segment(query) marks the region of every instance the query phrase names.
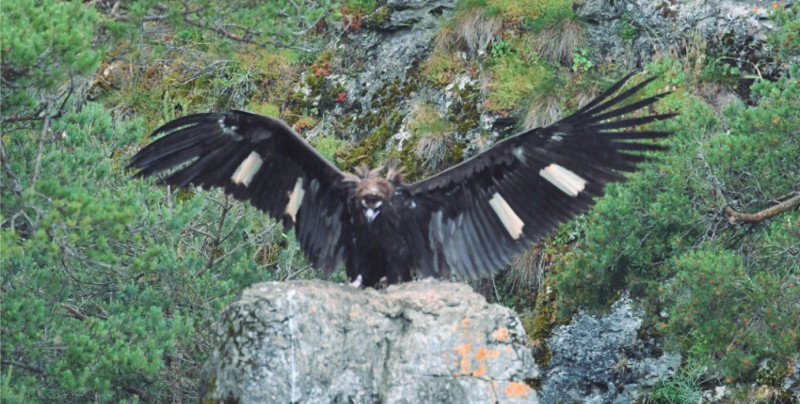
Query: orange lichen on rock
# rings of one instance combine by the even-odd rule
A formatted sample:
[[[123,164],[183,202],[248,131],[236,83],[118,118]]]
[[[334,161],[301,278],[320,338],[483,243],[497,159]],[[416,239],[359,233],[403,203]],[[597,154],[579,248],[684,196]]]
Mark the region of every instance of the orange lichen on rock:
[[[501,326],[496,330],[492,333],[493,337],[499,342],[503,342],[508,336],[509,334],[507,330],[503,327]]]
[[[460,357],[461,358],[460,362],[460,368],[461,374],[469,374],[471,369],[469,358],[469,355],[472,349],[471,344],[467,343],[462,345],[457,346],[454,348]]]
[[[511,381],[505,388],[506,395],[511,398],[512,397],[526,396],[532,389],[531,387],[523,383]]]
[[[499,351],[495,349],[490,350],[484,347],[480,347],[478,351],[476,358],[478,361],[485,361],[489,359],[493,359],[498,357],[499,355]]]
[[[491,349],[484,347],[478,348],[475,358],[478,364],[478,368],[473,371],[471,358],[472,350],[472,343],[467,343],[453,347],[457,354],[459,371],[455,373],[462,375],[470,375],[478,377],[485,376],[487,371],[487,361],[499,357],[500,353],[498,349]]]
[[[487,356],[488,350],[484,347],[482,347],[478,349],[478,354],[477,352],[476,359],[479,361],[485,361]]]
[[[469,375],[475,377],[486,377],[488,373],[488,361],[499,357],[501,353],[499,349],[493,349],[479,343],[473,358],[473,344],[465,341],[488,341],[488,336],[485,332],[470,332],[472,325],[471,319],[465,316],[460,322],[459,326],[462,330],[462,340],[463,344],[455,346],[457,369],[453,375]],[[509,333],[505,328],[501,327],[492,333],[495,340],[502,341],[508,337]],[[474,371],[472,367],[474,365],[478,367]],[[489,346],[493,345],[490,341]]]
[[[485,362],[481,363],[480,363],[479,367],[477,370],[473,371],[471,375],[475,377],[481,377],[485,376],[486,372],[486,363]]]

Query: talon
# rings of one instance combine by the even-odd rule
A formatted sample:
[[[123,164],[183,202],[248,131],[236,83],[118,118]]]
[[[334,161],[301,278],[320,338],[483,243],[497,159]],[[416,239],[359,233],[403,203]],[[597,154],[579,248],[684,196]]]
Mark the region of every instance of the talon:
[[[362,276],[359,274],[355,280],[349,284],[351,286],[356,288],[360,288],[362,284]]]

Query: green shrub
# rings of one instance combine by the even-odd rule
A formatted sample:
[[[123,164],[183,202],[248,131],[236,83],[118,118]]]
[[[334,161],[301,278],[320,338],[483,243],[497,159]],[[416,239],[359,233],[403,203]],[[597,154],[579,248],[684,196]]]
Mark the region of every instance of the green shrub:
[[[497,52],[489,69],[492,74],[492,81],[490,85],[490,91],[483,105],[490,111],[507,111],[517,109],[526,99],[535,97],[544,93],[553,88],[555,79],[553,69],[534,55],[525,55],[512,50],[518,47],[505,46],[503,51]]]
[[[36,160],[41,160],[40,177],[26,176],[20,184],[24,190],[17,195],[4,189],[3,217],[12,224],[2,229],[4,307],[2,311],[3,334],[2,347],[4,358],[15,358],[6,372],[16,383],[10,385],[11,392],[28,392],[30,399],[46,402],[64,398],[81,401],[93,397],[104,402],[146,382],[164,371],[164,357],[176,355],[176,346],[187,342],[193,324],[182,312],[163,305],[163,292],[153,278],[158,260],[168,253],[158,243],[147,243],[144,226],[134,232],[142,194],[123,192],[114,175],[117,163],[101,145],[109,142],[120,133],[125,135],[116,139],[123,144],[130,143],[140,132],[135,121],[127,125],[115,125],[99,105],[90,103],[79,114],[70,114],[52,124],[57,139],[44,146],[41,155],[36,142],[31,142],[29,131],[14,131],[6,136],[11,154],[10,171],[17,173],[31,173]]]
[[[101,52],[91,45],[97,30],[98,16],[94,9],[85,7],[81,1],[29,0],[3,2],[0,7],[4,21],[0,27],[0,51],[2,55],[2,95],[3,115],[7,118],[31,118],[34,112],[47,108],[54,112],[56,103],[65,91],[58,91],[57,87],[77,81],[94,72],[100,62]]]
[[[779,28],[768,32],[769,42],[774,50],[775,57],[776,61],[784,62],[789,60],[800,52],[800,11],[800,4],[795,3],[789,7],[785,7],[783,3],[777,2],[771,3],[771,17],[775,21]]]
[[[231,47],[218,33],[192,25],[175,12],[182,3],[164,3],[170,10],[142,31],[142,16],[160,14],[154,1],[124,3],[113,22],[81,2],[2,2],[2,171],[0,237],[2,284],[0,397],[6,402],[162,402],[194,400],[197,375],[210,347],[211,329],[220,312],[241,289],[259,281],[312,276],[292,235],[284,235],[278,225],[245,203],[236,203],[218,191],[196,195],[191,191],[169,192],[152,181],[133,180],[125,166],[128,157],[144,142],[144,134],[165,120],[198,109],[241,107],[263,82],[286,86],[284,53],[255,49],[258,64],[229,57]],[[192,35],[204,36],[203,44],[178,48],[163,45],[193,39]],[[261,105],[269,102],[277,90],[256,100]],[[274,21],[275,15],[261,14],[259,21]],[[259,72],[262,63],[278,68]],[[169,57],[152,63],[153,57]]]
[[[797,266],[747,268],[743,256],[716,246],[700,245],[698,250],[688,252],[671,260],[676,273],[674,282],[670,286],[670,296],[675,301],[670,309],[669,334],[674,342],[693,356],[709,360],[712,370],[718,370],[729,382],[743,380],[754,381],[759,364],[768,363],[771,371],[778,375],[785,375],[800,341],[795,319],[800,318],[800,294],[796,277],[790,276],[791,272],[797,273]],[[785,226],[779,222],[774,227]]]
[[[735,102],[719,121],[703,102],[680,92],[665,100],[663,107],[680,110],[679,118],[657,125],[676,131],[669,141],[671,151],[620,186],[611,186],[587,217],[584,239],[557,266],[554,277],[561,300],[562,313],[568,313],[576,306],[603,308],[624,289],[643,299],[643,306],[669,313],[669,318],[661,324],[670,345],[686,352],[730,382],[756,380],[758,364],[769,363],[774,380],[780,380],[790,365],[790,359],[800,348],[796,318],[800,318],[800,232],[797,225],[800,216],[796,210],[757,224],[738,226],[729,223],[723,209],[728,205],[742,212],[755,212],[774,204],[779,198],[796,189],[796,179],[800,169],[800,114],[795,107],[800,100],[800,85],[795,78],[753,84],[752,90],[761,96],[759,105],[747,108]]]
[[[657,383],[652,389],[649,394],[649,401],[658,404],[671,404],[694,403],[702,402],[703,396],[703,388],[701,384],[704,382],[705,367],[698,363],[690,362],[681,366],[674,374],[664,378]]]
[[[282,241],[278,226],[246,204],[235,203],[218,192],[202,196],[166,197],[151,181],[129,180],[121,155],[108,153],[109,144],[125,149],[138,142],[143,126],[139,121],[115,123],[101,105],[89,103],[78,114],[68,114],[52,124],[58,140],[43,146],[40,177],[32,184],[32,176],[20,177],[21,194],[3,187],[3,220],[11,225],[2,229],[3,271],[2,349],[4,358],[16,358],[3,367],[5,377],[12,378],[7,392],[47,403],[57,399],[80,403],[89,400],[114,401],[137,396],[157,401],[170,401],[179,385],[192,385],[206,351],[197,349],[209,343],[209,330],[217,315],[240,289],[259,281],[286,277],[306,266],[294,241]],[[31,173],[39,150],[29,131],[16,131],[6,135],[12,157],[9,167],[13,173]],[[259,253],[270,250],[272,245],[280,245],[281,251],[272,255]]]

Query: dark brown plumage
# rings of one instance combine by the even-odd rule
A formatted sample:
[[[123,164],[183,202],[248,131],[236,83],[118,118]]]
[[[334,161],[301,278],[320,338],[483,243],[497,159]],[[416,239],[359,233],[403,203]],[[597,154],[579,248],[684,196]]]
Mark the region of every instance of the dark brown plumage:
[[[189,115],[170,122],[155,131],[153,137],[162,136],[132,157],[129,167],[139,169],[137,176],[148,176],[188,162],[192,162],[164,179],[167,184],[182,187],[192,184],[206,188],[220,187],[238,199],[247,201],[281,222],[287,230],[294,226],[301,249],[316,268],[332,271],[343,261],[351,281],[363,286],[408,281],[417,273],[423,276],[471,278],[490,275],[506,267],[514,256],[567,220],[587,210],[609,181],[624,181],[621,172],[635,171],[637,164],[649,159],[637,152],[664,149],[651,142],[635,142],[666,137],[668,132],[623,130],[674,116],[666,114],[625,118],[627,114],[641,110],[663,97],[665,93],[623,106],[619,105],[650,82],[651,78],[615,96],[629,75],[573,114],[549,126],[524,131],[455,166],[422,181],[406,184],[395,170],[380,178],[378,170],[359,169],[356,174],[344,173],[330,163],[281,120],[241,111]]]

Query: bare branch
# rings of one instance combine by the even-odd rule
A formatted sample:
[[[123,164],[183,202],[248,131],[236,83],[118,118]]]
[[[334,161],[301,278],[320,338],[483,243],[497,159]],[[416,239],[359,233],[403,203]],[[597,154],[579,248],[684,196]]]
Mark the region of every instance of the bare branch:
[[[33,366],[20,362],[13,361],[7,360],[3,360],[1,363],[4,365],[9,366],[13,366],[21,368],[35,373],[42,374],[45,372],[43,370],[37,367]]]
[[[793,197],[776,205],[753,214],[747,213],[739,213],[729,206],[724,207],[724,211],[728,216],[729,222],[733,224],[750,223],[756,223],[772,217],[784,212],[792,208],[800,205],[800,192],[795,192]]]
[[[8,176],[10,181],[10,189],[18,196],[22,194],[22,187],[19,181],[11,169],[10,159],[5,142],[1,137],[0,140],[0,166],[2,166],[4,173]],[[8,187],[9,185],[2,184]]]
[[[80,311],[81,310],[76,307],[65,303],[61,303],[60,306],[69,312],[70,316],[71,317],[75,318],[81,321],[85,320],[88,317]]]
[[[222,208],[221,214],[217,225],[216,234],[210,241],[211,246],[205,266],[198,271],[198,276],[201,275],[211,268],[217,262],[216,258],[217,250],[224,240],[220,236],[224,229],[225,221],[229,212],[233,207],[233,203],[231,202],[230,198],[226,193],[223,202],[217,202],[221,204]]]
[[[38,149],[37,154],[35,159],[33,176],[32,177],[30,187],[31,192],[33,192],[40,169],[41,165],[41,160],[43,152],[43,146],[45,137],[49,129],[50,121],[50,99],[45,100],[44,112],[45,110],[44,122],[40,136],[38,145]]]

